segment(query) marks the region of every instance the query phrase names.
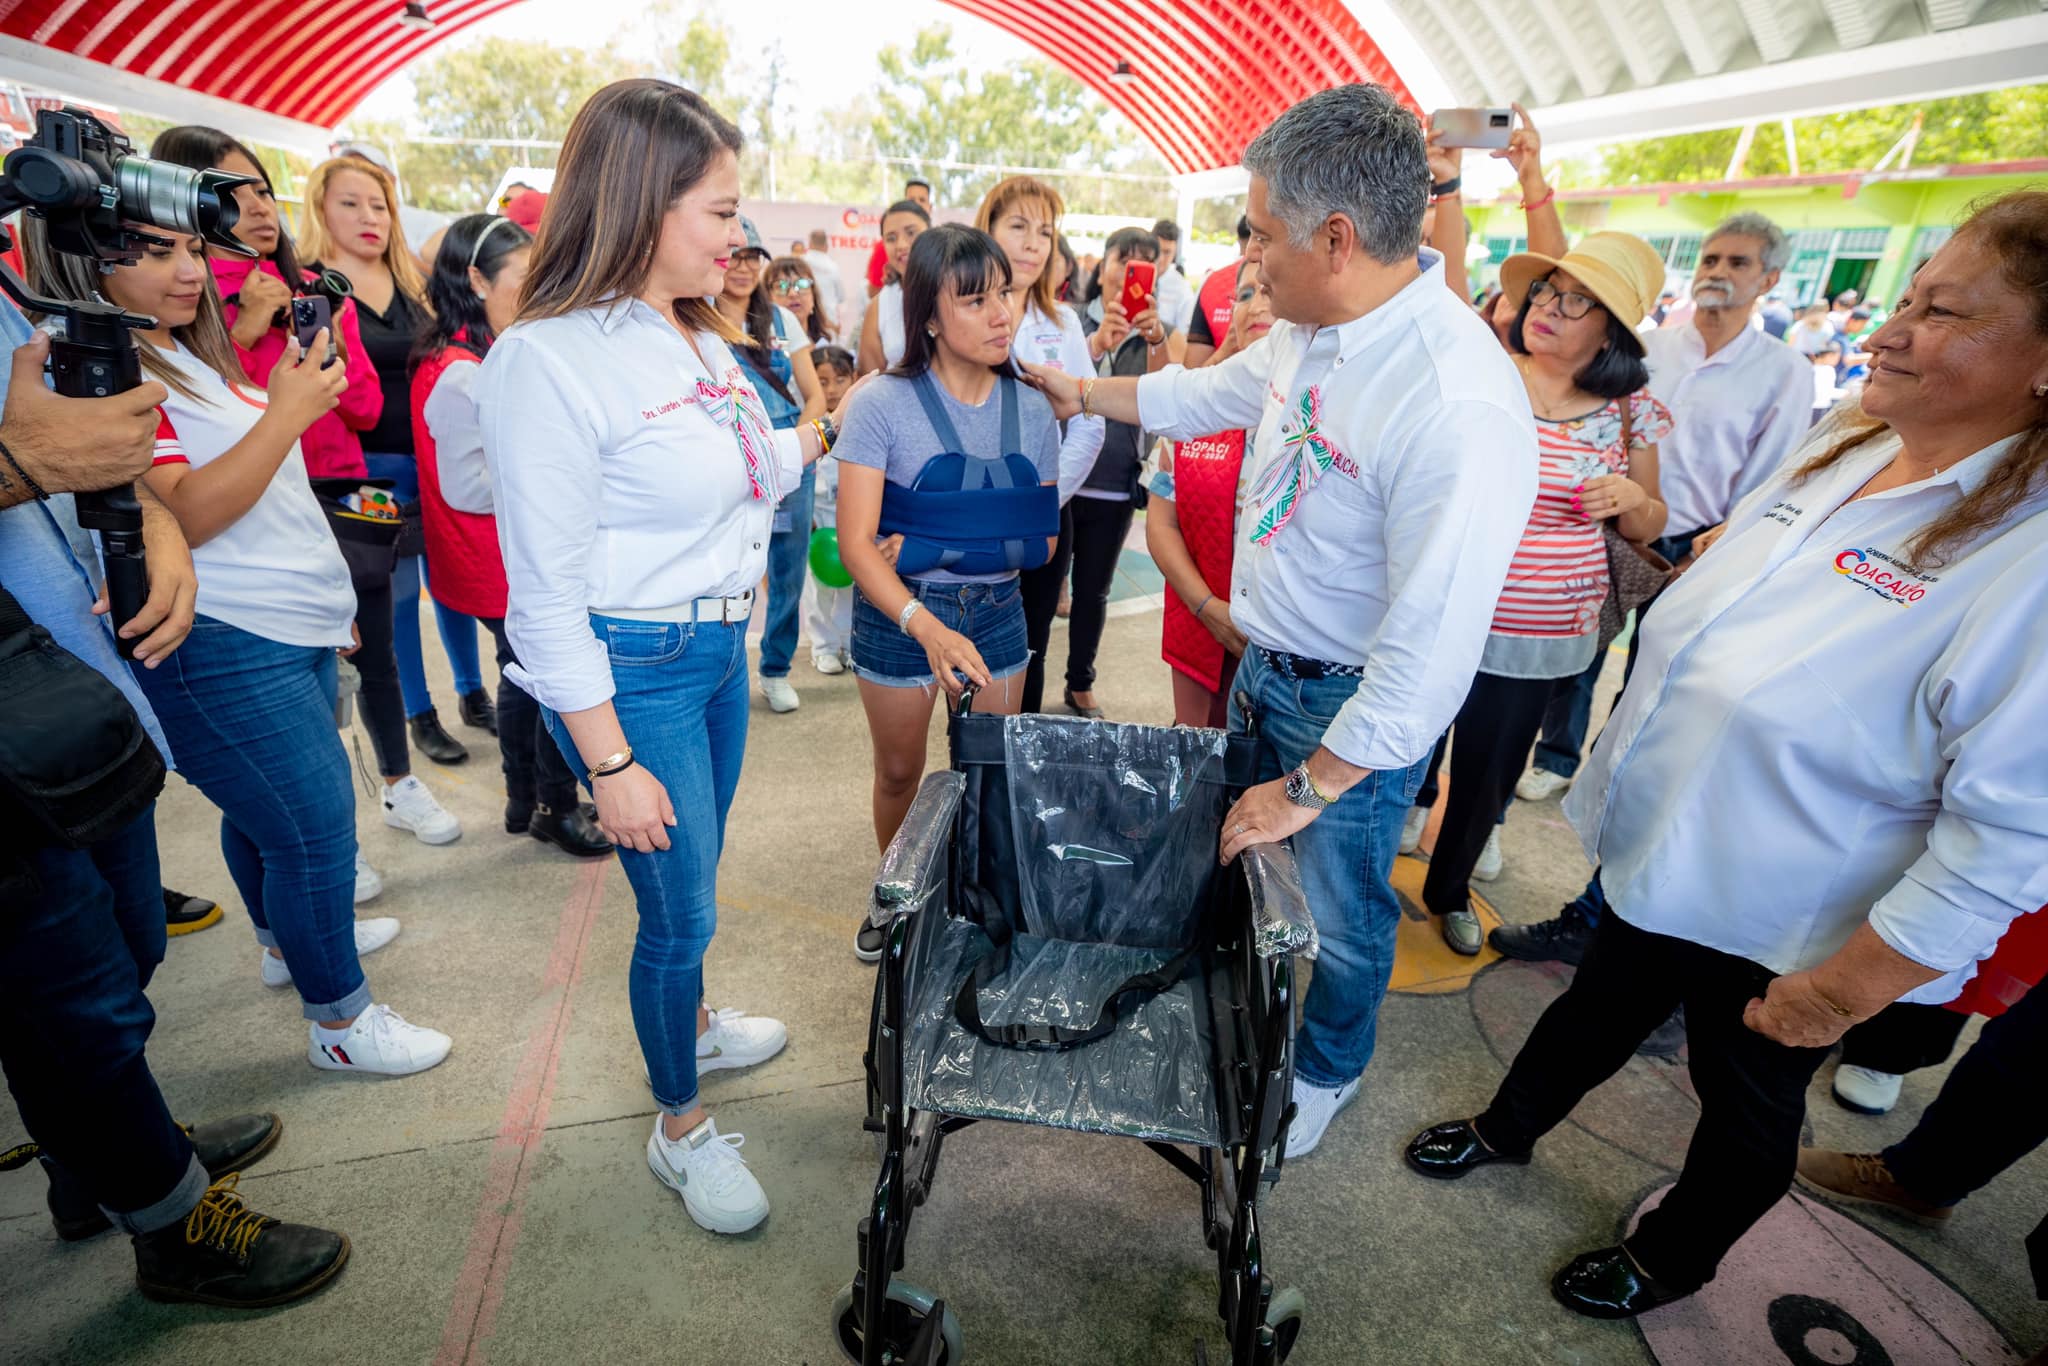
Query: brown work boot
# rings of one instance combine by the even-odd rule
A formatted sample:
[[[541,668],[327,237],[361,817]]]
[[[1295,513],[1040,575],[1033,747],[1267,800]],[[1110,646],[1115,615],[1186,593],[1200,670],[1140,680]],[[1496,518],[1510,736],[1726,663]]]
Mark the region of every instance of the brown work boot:
[[[1939,1224],[1950,1218],[1953,1207],[1936,1205],[1917,1198],[1906,1189],[1889,1170],[1880,1153],[1849,1153],[1802,1147],[1797,1160],[1796,1177],[1800,1185],[1815,1194],[1829,1199],[1882,1206],[1924,1223]]]

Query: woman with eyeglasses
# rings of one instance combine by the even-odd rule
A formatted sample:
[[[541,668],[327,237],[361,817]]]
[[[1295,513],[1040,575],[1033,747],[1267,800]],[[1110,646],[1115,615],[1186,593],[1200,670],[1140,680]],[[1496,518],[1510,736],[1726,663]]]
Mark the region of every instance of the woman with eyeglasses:
[[[810,350],[831,344],[831,326],[820,303],[817,279],[803,258],[793,255],[774,258],[767,266],[764,279],[772,304],[784,310],[800,324]]]
[[[1522,301],[1509,338],[1537,422],[1540,469],[1538,498],[1516,549],[1472,688],[1454,722],[1449,793],[1424,887],[1424,905],[1441,919],[1444,939],[1458,954],[1477,955],[1485,939],[1469,897],[1472,875],[1520,776],[1556,680],[1574,677],[1588,666],[1599,646],[1601,609],[1610,587],[1606,521],[1630,542],[1647,542],[1662,532],[1666,517],[1657,479],[1657,447],[1671,429],[1670,413],[1649,392],[1644,350],[1635,332],[1662,284],[1665,269],[1659,253],[1634,235],[1608,232],[1590,235],[1560,259],[1528,252],[1509,257],[1500,273],[1508,294]]]

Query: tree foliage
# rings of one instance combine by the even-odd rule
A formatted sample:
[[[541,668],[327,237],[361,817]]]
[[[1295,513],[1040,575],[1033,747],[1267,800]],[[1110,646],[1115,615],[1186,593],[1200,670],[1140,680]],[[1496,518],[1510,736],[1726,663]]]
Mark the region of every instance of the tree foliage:
[[[1912,155],[1912,165],[1966,164],[2048,156],[2048,86],[2036,85],[1916,103],[1880,107],[1792,121],[1801,173],[1836,173],[1873,168],[1912,127],[1916,115],[1922,118],[1921,134]],[[1712,181],[1724,179],[1740,135],[1740,128],[1725,129],[1604,146],[1595,164],[1576,168],[1575,183],[1586,185]],[[1792,172],[1778,124],[1759,126],[1740,172],[1743,177],[1782,175]]]

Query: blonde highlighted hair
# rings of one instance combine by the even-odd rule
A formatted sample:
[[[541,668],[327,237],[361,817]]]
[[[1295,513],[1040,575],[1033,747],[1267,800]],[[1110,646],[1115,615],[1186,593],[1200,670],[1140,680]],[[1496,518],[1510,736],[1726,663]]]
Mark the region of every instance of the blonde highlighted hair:
[[[335,176],[347,173],[361,174],[375,181],[385,199],[392,223],[381,256],[396,285],[416,308],[431,313],[416,257],[405,241],[399,210],[399,199],[395,182],[384,169],[360,157],[344,156],[326,160],[315,167],[304,183],[301,218],[296,239],[300,259],[330,265],[336,244],[324,221],[321,207]]]
[[[1053,241],[1044,267],[1028,291],[1031,302],[1046,318],[1057,318],[1058,303],[1051,280],[1051,259],[1058,254],[1059,224],[1064,212],[1064,200],[1054,188],[1031,176],[1019,175],[1001,180],[985,194],[974,223],[980,230],[994,236],[996,223],[1006,214],[1024,205],[1034,205],[1042,210],[1053,232]]]
[[[1920,569],[1937,567],[1984,532],[1999,526],[2010,512],[2048,480],[2048,400],[2036,394],[2034,419],[1978,486],[1920,529],[1906,548],[1907,560]],[[1981,247],[1991,255],[2001,279],[2027,304],[2031,328],[2037,337],[2048,338],[2048,190],[2023,189],[1976,203],[1943,250],[1965,243]],[[1799,484],[1887,430],[1889,424],[1864,412],[1859,403],[1830,420],[1843,434],[1824,451],[1806,461],[1792,474],[1793,483]]]
[[[519,304],[519,321],[561,316],[619,299],[637,297],[646,286],[654,250],[670,207],[711,172],[722,152],[737,155],[744,143],[738,129],[692,90],[659,79],[637,78],[614,82],[595,93],[576,114],[562,148],[546,214],[536,238]],[[704,298],[674,299],[673,316],[686,329],[713,333],[732,346],[753,346],[744,331]]]

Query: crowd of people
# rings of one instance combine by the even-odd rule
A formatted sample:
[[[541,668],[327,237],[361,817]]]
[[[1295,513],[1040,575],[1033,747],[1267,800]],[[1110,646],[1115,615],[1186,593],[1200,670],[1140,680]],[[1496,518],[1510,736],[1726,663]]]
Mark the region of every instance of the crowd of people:
[[[440,846],[463,833],[411,765],[464,761],[427,688],[418,615],[423,590],[454,673],[458,722],[497,739],[508,832],[622,864],[639,912],[627,989],[656,1115],[645,1160],[701,1227],[739,1234],[768,1217],[766,1187],[701,1100],[701,1076],[774,1058],[788,1030],[706,989],[718,865],[757,690],[773,714],[799,707],[791,665],[805,636],[818,675],[853,674],[871,738],[873,835],[887,849],[922,779],[934,704],[974,688],[980,711],[1040,712],[1057,616],[1068,615],[1061,713],[1103,718],[1096,668],[1113,581],[1136,519],[1167,587],[1161,637],[1176,723],[1255,733],[1264,771],[1224,819],[1217,856],[1291,840],[1321,940],[1299,1033],[1286,1158],[1313,1154],[1371,1063],[1401,910],[1388,878],[1443,807],[1421,897],[1454,952],[1483,949],[1471,883],[1499,875],[1508,810],[1561,793],[1597,873],[1554,919],[1494,930],[1502,954],[1577,967],[1483,1111],[1424,1129],[1405,1160],[1437,1179],[1516,1162],[1640,1047],[1686,1037],[1702,1118],[1678,1185],[1626,1240],[1579,1256],[1551,1284],[1574,1311],[1626,1317],[1695,1291],[1792,1181],[1938,1218],[2048,1133],[2004,1115],[1994,1153],[1964,1138],[2040,1053],[2047,859],[2037,727],[2048,686],[2048,192],[2017,192],[1974,209],[1877,328],[1853,296],[1809,319],[1769,308],[1790,248],[1777,224],[1742,212],[1709,233],[1682,301],[1657,250],[1626,232],[1568,238],[1526,114],[1501,155],[1520,183],[1530,240],[1483,293],[1466,276],[1460,158],[1379,87],[1347,86],[1304,99],[1251,143],[1239,260],[1195,283],[1179,267],[1174,224],[1118,229],[1087,262],[1063,238],[1058,191],[1026,175],[993,186],[969,223],[936,222],[922,180],[884,212],[862,300],[814,237],[775,257],[740,211],[739,129],[695,93],[654,79],[606,86],[577,113],[545,200],[456,220],[413,256],[388,172],[354,155],[316,166],[291,225],[257,156],[225,131],[186,126],[159,135],[154,156],[241,175],[238,257],[157,229],[137,260],[101,273],[24,223],[26,261],[43,295],[145,313],[142,388],[109,399],[60,399],[42,386],[43,337],[0,306],[15,357],[0,434],[0,566],[24,612],[118,689],[160,751],[221,813],[222,853],[260,944],[260,981],[300,995],[313,1067],[404,1076],[440,1064],[455,1044],[378,997],[361,967],[401,926],[354,910],[381,890],[356,838],[342,674],[352,675],[389,825]],[[144,1063],[148,980],[175,925],[146,810],[111,841],[30,851],[16,939],[71,958],[68,973],[6,957],[6,1011],[73,1038],[73,1054],[5,1047],[9,1083],[43,1158],[62,1236],[125,1229],[147,1294],[230,1305],[281,1304],[333,1278],[347,1239],[249,1211],[232,1175],[276,1144],[275,1116],[176,1125]],[[1948,1057],[1963,1001],[1996,1016],[1913,1138],[1880,1155],[1799,1152],[1808,1081],[1844,1034],[1843,1103],[1886,1110],[1903,1073]],[[100,571],[61,494],[141,480],[150,585],[124,664],[94,602]],[[1589,753],[1595,682],[1632,616],[1623,689]],[[478,628],[495,647],[496,697],[483,688]]]

